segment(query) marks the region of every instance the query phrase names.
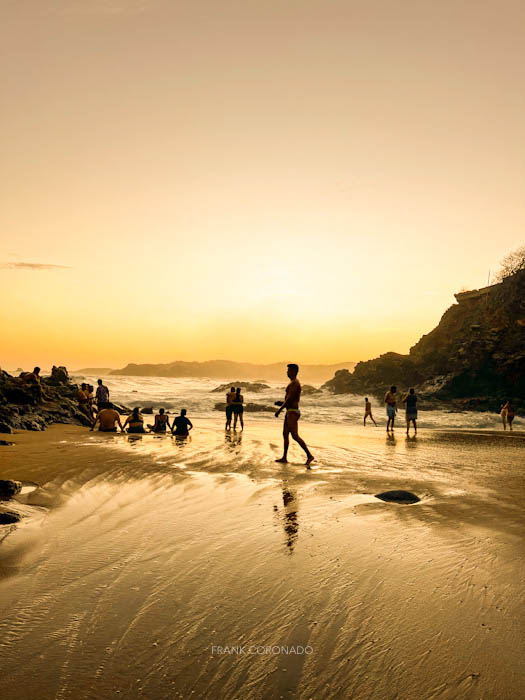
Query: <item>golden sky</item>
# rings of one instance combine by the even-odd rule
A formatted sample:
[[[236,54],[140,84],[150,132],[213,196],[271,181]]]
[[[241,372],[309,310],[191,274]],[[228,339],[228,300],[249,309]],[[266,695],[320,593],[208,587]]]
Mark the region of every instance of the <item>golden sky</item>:
[[[129,362],[224,359],[269,362],[294,358],[301,363],[367,359],[389,350],[404,352],[437,322],[460,287],[482,287],[502,256],[525,242],[525,136],[525,8],[520,1],[333,0],[3,0],[2,7],[0,210],[1,366],[121,366]]]

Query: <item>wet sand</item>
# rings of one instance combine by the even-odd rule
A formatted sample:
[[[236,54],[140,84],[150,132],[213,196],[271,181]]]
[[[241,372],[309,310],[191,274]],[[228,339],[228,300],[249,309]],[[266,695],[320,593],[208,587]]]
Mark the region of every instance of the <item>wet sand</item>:
[[[309,472],[302,466],[303,456],[294,444],[288,466],[274,463],[280,452],[279,425],[250,419],[245,434],[225,435],[214,421],[200,421],[190,440],[176,441],[173,437],[100,435],[75,427],[54,426],[45,433],[16,433],[14,447],[0,447],[0,477],[36,482],[40,488],[8,504],[26,516],[18,528],[2,527],[0,549],[0,653],[4,672],[0,677],[0,697],[21,699],[192,698],[243,699],[290,698],[351,698],[355,700],[508,699],[523,697],[522,568],[524,434],[421,431],[417,439],[407,440],[402,429],[390,440],[382,429],[303,424],[302,431],[318,460]],[[415,505],[384,504],[373,495],[389,489],[407,489],[423,499]]]

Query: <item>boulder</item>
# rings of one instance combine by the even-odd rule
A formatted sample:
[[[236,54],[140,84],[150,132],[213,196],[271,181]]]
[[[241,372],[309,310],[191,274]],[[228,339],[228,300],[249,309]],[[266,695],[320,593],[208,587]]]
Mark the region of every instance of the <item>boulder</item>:
[[[374,495],[375,497],[383,501],[388,502],[393,502],[403,504],[409,504],[416,503],[420,501],[419,497],[412,493],[407,491],[401,490],[393,490]]]
[[[14,443],[1,439],[0,440],[0,446],[10,446],[14,444]]]
[[[254,393],[258,393],[270,388],[267,384],[259,382],[237,381],[232,381],[227,383],[222,384],[211,391],[213,393],[227,392],[233,387],[238,388],[240,387],[246,391]]]
[[[21,520],[21,516],[17,513],[9,511],[0,512],[0,525],[13,524],[18,522]]]
[[[0,422],[0,433],[11,434],[13,431],[11,427],[6,423],[2,422]]]
[[[62,366],[57,367],[53,365],[51,372],[51,375],[45,378],[45,383],[49,385],[56,386],[63,384],[69,384],[69,376],[66,367]]]
[[[14,496],[20,491],[22,487],[22,483],[20,481],[8,480],[0,480],[0,500],[8,500]]]
[[[140,412],[143,414],[147,414],[149,415],[154,413],[154,408],[152,407],[144,407],[146,408],[142,408]]]

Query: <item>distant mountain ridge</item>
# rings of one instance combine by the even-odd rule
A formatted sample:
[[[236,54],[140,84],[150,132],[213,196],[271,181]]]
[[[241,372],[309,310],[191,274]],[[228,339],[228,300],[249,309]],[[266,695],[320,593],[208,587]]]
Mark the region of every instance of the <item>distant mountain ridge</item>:
[[[223,360],[212,360],[203,362],[192,362],[176,361],[164,364],[139,364],[131,363],[120,369],[113,370],[108,374],[120,376],[182,377],[206,377],[216,379],[245,379],[279,381],[285,377],[287,361],[269,364],[246,363]],[[305,382],[325,382],[337,371],[341,369],[352,370],[356,363],[349,361],[340,363],[323,365],[319,364],[306,364],[300,365],[299,378]]]

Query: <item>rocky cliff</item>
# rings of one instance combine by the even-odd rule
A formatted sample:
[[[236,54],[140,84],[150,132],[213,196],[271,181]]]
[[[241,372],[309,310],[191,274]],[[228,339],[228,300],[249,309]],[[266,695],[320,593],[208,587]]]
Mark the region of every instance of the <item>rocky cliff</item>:
[[[519,410],[525,410],[525,271],[521,271],[498,284],[484,289],[457,295],[458,303],[451,306],[444,314],[438,326],[418,341],[406,355],[390,352],[370,361],[358,363],[352,373],[347,370],[340,370],[322,387],[337,393],[371,394],[382,399],[387,388],[395,383],[400,391],[414,385],[420,396],[430,402],[446,401],[461,409],[499,410],[502,401],[511,397]]]

